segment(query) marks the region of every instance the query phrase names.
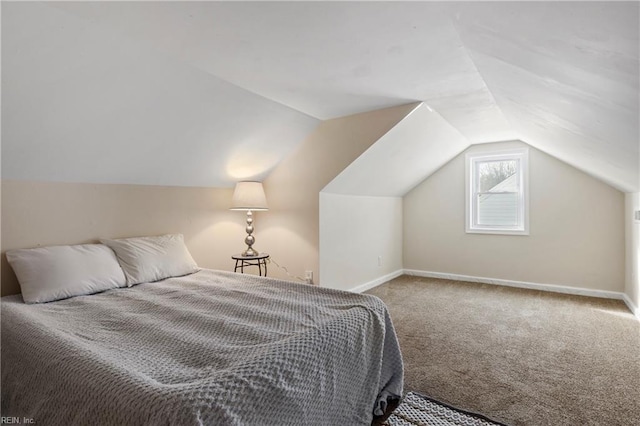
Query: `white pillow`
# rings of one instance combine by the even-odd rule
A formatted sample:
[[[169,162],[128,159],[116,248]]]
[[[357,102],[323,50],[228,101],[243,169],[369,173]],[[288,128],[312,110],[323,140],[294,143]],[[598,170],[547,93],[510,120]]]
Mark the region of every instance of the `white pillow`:
[[[128,286],[146,282],[152,282],[171,277],[187,275],[198,271],[199,269],[184,243],[183,234],[171,234],[161,236],[129,238],[123,239],[101,239],[100,241],[113,249],[125,274]]]
[[[99,244],[86,244],[85,245],[57,246],[12,250],[6,253],[7,259],[15,272],[20,285],[23,299],[26,303],[41,303],[81,295],[89,294],[126,286],[126,279],[113,251],[109,247]]]

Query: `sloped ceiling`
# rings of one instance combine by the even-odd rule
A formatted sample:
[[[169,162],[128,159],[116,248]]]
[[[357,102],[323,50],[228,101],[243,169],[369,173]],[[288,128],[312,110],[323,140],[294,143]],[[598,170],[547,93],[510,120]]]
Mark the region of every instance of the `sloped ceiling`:
[[[520,139],[624,191],[640,191],[639,103],[639,6],[637,2],[467,2],[118,2],[2,3],[2,59],[3,177],[44,179],[219,186],[230,185],[234,179],[262,177],[321,120],[420,100],[439,117],[438,126],[456,131],[430,132],[430,150],[448,149],[451,134],[468,144]]]
[[[239,179],[263,179],[276,164],[313,130],[319,120],[242,88],[120,32],[70,14],[47,3],[10,3],[2,2],[2,177],[6,179],[98,183],[119,183],[182,186],[227,187]]]

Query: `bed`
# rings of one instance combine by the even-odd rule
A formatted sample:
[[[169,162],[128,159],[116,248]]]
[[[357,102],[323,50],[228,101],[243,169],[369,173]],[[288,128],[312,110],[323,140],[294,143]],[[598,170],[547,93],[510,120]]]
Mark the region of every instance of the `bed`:
[[[2,416],[16,416],[47,425],[91,424],[103,425],[370,425],[374,419],[387,413],[402,395],[403,379],[402,360],[395,332],[384,302],[375,297],[268,278],[204,269],[192,274],[43,303],[26,304],[20,295],[1,298],[2,330]]]

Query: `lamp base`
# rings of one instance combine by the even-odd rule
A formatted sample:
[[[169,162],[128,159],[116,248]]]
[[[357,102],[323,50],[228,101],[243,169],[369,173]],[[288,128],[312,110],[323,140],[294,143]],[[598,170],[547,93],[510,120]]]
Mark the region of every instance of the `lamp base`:
[[[245,238],[245,244],[247,244],[247,248],[242,254],[242,256],[249,257],[254,256],[258,256],[260,253],[253,249],[252,246],[255,242],[255,238],[252,234],[254,230],[253,223],[253,215],[251,210],[247,210],[246,226],[246,230],[245,228],[247,234]]]
[[[240,254],[245,257],[249,257],[258,256],[259,254],[260,253],[250,247],[245,250],[245,251]]]

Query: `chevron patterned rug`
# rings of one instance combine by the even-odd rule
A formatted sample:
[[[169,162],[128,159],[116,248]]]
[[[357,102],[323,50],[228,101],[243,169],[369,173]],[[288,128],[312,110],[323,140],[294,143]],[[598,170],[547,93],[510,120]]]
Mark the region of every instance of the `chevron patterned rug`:
[[[505,426],[504,424],[493,421],[481,415],[456,409],[452,407],[410,391],[406,394],[401,403],[383,424],[389,426],[410,426],[414,425],[419,426]]]

